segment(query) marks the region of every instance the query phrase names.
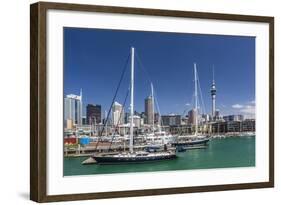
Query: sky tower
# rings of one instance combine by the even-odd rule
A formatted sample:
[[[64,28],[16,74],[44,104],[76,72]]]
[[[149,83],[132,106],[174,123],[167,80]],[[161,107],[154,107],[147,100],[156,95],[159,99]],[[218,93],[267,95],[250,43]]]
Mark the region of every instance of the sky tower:
[[[212,106],[212,115],[213,119],[215,117],[216,105],[216,89],[215,85],[214,72],[214,66],[213,68],[213,79],[211,89]]]

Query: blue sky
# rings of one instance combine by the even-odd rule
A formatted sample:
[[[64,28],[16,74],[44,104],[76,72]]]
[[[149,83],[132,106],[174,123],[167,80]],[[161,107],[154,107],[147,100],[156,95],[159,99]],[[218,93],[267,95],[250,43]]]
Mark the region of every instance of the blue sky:
[[[214,65],[217,91],[217,108],[223,114],[236,114],[253,115],[255,108],[255,37],[249,37],[169,33],[159,32],[128,31],[72,28],[64,28],[64,94],[79,94],[79,89],[83,88],[83,100],[84,106],[89,103],[102,105],[102,110],[108,110],[123,68],[130,52],[130,47],[134,46],[140,60],[136,59],[135,84],[135,109],[140,112],[144,111],[144,100],[150,93],[150,79],[153,83],[162,115],[171,113],[182,114],[184,110],[192,108],[192,98],[194,90],[193,75],[193,62],[197,63],[198,74],[199,74],[202,93],[207,113],[211,113],[211,103],[210,88],[212,80],[212,69]],[[130,68],[128,64],[126,73],[116,100],[122,104],[129,84]]]

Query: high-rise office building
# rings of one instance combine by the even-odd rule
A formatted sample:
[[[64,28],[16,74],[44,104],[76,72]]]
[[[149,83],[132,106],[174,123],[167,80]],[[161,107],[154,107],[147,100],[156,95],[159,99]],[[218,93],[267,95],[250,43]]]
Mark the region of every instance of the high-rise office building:
[[[72,94],[66,95],[66,97],[64,99],[64,121],[66,125],[66,122],[70,122],[71,121],[73,125],[82,125],[82,90],[81,88],[80,95],[80,96]]]
[[[92,124],[97,124],[101,123],[101,105],[88,104],[86,108],[87,124],[91,125]]]
[[[87,116],[82,116],[82,124],[85,125],[87,124]]]
[[[197,110],[193,109],[189,111],[188,114],[188,123],[191,124],[195,124],[196,122],[196,111]]]
[[[113,125],[124,124],[124,113],[123,106],[117,102],[114,102],[113,106],[112,107],[112,123]]]
[[[151,124],[149,125],[153,124],[153,101],[152,96],[150,96],[146,98],[145,101],[145,116],[146,116],[145,120],[145,124]]]

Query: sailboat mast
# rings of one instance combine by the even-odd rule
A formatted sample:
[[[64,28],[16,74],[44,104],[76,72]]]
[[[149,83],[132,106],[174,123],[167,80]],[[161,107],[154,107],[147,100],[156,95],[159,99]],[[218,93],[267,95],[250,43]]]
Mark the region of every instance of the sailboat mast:
[[[131,97],[130,101],[131,99],[130,106],[130,115],[131,119],[130,124],[130,141],[129,148],[130,152],[133,152],[133,123],[134,107],[134,47],[132,47],[131,50],[131,86],[130,93]]]
[[[107,136],[107,123],[105,119],[106,124],[105,122],[105,136]],[[105,116],[104,114],[105,118],[107,115],[107,111],[105,109]]]
[[[154,110],[154,92],[153,85],[151,82],[151,90],[152,104],[152,129],[154,135],[154,115],[155,117]]]
[[[197,70],[196,63],[194,63],[194,75],[195,91],[195,135],[197,135],[198,131],[198,98],[197,83]]]

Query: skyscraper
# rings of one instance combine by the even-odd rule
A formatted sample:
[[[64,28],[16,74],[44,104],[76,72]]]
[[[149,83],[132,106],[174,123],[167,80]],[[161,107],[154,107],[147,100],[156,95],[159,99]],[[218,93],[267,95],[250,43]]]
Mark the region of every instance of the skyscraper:
[[[74,125],[82,125],[82,90],[81,88],[80,95],[80,96],[72,94],[66,95],[66,97],[64,99],[64,120],[66,124],[66,122],[70,122]]]
[[[123,124],[124,122],[124,115],[123,106],[117,102],[114,102],[113,106],[112,107],[112,121],[113,125]]]
[[[150,96],[146,98],[145,101],[145,115],[146,117],[145,124],[153,124],[153,101],[152,96]]]
[[[189,111],[188,114],[188,123],[191,124],[195,124],[196,122],[195,123],[196,119],[196,111],[197,110],[193,109]]]
[[[95,124],[101,123],[101,105],[98,105],[88,104],[86,108],[87,123],[90,124],[92,124],[97,123]]]
[[[212,107],[212,118],[216,117],[215,116],[216,108],[216,89],[214,75],[214,67],[213,69],[213,79],[211,87],[211,91]]]

